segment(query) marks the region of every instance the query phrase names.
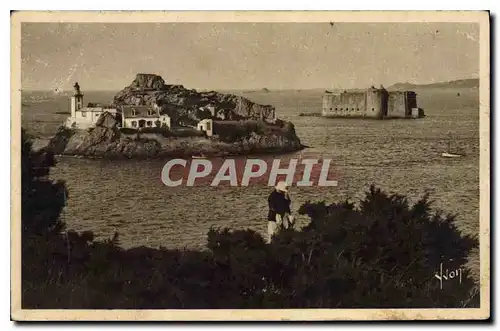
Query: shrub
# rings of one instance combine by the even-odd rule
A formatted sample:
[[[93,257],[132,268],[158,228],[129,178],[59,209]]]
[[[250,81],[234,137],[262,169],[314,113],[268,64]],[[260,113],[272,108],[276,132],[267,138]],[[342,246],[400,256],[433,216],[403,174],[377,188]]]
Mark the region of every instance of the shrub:
[[[311,222],[303,231],[307,248],[312,252],[311,264],[317,264],[304,274],[311,278],[311,285],[314,277],[319,277],[323,294],[312,297],[313,302],[325,303],[325,298],[330,302],[329,306],[386,308],[393,307],[460,307],[467,301],[474,286],[466,270],[461,283],[450,281],[444,285],[441,291],[439,282],[434,276],[442,263],[451,270],[462,267],[468,254],[477,244],[476,240],[468,236],[461,236],[454,224],[454,217],[431,212],[428,196],[424,196],[412,207],[402,195],[389,195],[372,186],[360,204],[359,209],[355,209],[353,204],[347,203],[327,205],[323,203],[307,204],[301,207],[300,212],[311,216]],[[333,282],[328,284],[322,280],[329,279],[345,280],[350,279],[364,279],[349,285],[345,283],[339,293]],[[333,270],[327,275],[314,274],[313,270]]]
[[[231,143],[242,140],[251,136],[252,133],[255,133],[259,135],[269,134],[273,130],[272,126],[262,121],[258,120],[242,120],[240,121],[220,121],[214,122],[214,130],[217,134],[221,141]]]
[[[125,134],[132,135],[137,133],[137,129],[129,128],[120,128],[120,132]]]
[[[121,128],[120,131],[125,134],[130,135],[137,135],[140,137],[141,134],[157,134],[167,138],[176,137],[180,138],[185,137],[203,137],[204,133],[193,128],[173,128],[169,129],[166,125],[161,127],[153,127],[141,128],[140,130],[136,129],[128,128]]]
[[[196,129],[192,128],[184,127],[182,128],[173,128],[169,131],[169,135],[172,137],[204,137],[205,133]]]
[[[471,249],[478,245],[474,238],[460,235],[454,224],[454,217],[431,212],[429,199],[427,195],[412,205],[401,195],[390,195],[372,186],[358,207],[348,201],[328,205],[324,202],[303,204],[298,212],[310,216],[311,222],[301,230],[289,229],[278,233],[270,244],[265,244],[261,235],[252,230],[210,229],[207,239],[207,251],[172,250],[141,247],[125,250],[119,247],[118,235],[104,242],[95,242],[91,232],[78,233],[70,231],[63,235],[64,225],[58,218],[67,195],[63,184],[45,180],[53,163],[50,154],[38,154],[31,151],[31,144],[23,132],[22,151],[22,308],[86,309],[287,308],[445,308],[477,307],[479,303],[477,288],[464,270],[461,284],[452,280],[445,281],[442,288],[434,276],[442,262],[448,269],[461,268]]]
[[[147,127],[145,128],[140,128],[139,132],[140,131],[142,133],[151,133],[162,134],[162,135],[167,133],[168,131],[168,129],[167,128],[155,127]]]
[[[300,213],[309,215],[311,223],[300,231],[291,229],[279,233],[270,245],[263,245],[260,236],[252,232],[220,230],[209,234],[209,247],[216,261],[221,261],[233,281],[232,304],[240,308],[247,308],[250,301],[254,308],[382,308],[477,307],[479,303],[477,288],[469,277],[468,271],[463,270],[462,283],[452,280],[444,281],[442,290],[439,281],[433,276],[439,271],[441,263],[450,270],[461,269],[470,250],[477,245],[477,240],[467,236],[461,236],[454,224],[454,217],[431,212],[428,196],[424,196],[412,207],[404,196],[389,195],[372,186],[357,209],[349,202],[327,205],[323,203],[307,203],[300,207]]]

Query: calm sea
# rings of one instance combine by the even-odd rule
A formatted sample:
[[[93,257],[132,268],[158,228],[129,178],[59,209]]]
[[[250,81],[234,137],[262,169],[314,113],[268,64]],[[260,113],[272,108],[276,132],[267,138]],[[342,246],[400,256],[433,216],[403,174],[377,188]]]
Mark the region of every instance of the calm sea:
[[[427,118],[415,120],[386,120],[324,119],[316,117],[299,117],[300,112],[320,112],[322,91],[245,92],[244,96],[256,102],[275,105],[279,117],[292,121],[302,142],[310,147],[303,152],[303,157],[321,157],[333,159],[332,166],[338,174],[339,187],[291,188],[294,210],[307,200],[332,202],[347,198],[360,199],[372,183],[390,192],[406,194],[413,202],[428,191],[434,201],[434,208],[458,215],[458,226],[466,233],[477,234],[479,221],[479,98],[477,89],[430,89],[417,91],[419,106],[425,109]],[[92,230],[100,238],[111,237],[115,231],[119,232],[121,244],[125,247],[144,245],[151,246],[202,248],[206,242],[206,234],[210,227],[251,228],[264,234],[266,230],[267,198],[270,188],[256,185],[247,187],[167,187],[162,184],[160,174],[166,160],[138,161],[114,161],[61,158],[51,174],[53,178],[66,180],[70,194],[70,198],[62,216],[70,230]],[[48,138],[68,114],[57,114],[68,110],[68,96],[23,92],[22,125],[38,138]],[[452,145],[464,150],[467,156],[457,159],[445,159],[440,156],[447,146],[451,132]],[[103,102],[111,100],[114,92],[88,92],[86,102]],[[299,216],[299,224],[307,224],[307,219]],[[292,153],[281,158],[292,158]]]

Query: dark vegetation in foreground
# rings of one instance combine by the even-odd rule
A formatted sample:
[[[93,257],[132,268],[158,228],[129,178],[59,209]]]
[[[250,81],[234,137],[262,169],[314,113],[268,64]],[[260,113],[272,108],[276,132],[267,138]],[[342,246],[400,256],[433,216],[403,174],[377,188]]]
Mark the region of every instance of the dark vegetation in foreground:
[[[470,250],[477,245],[476,239],[461,236],[453,224],[453,217],[430,212],[428,196],[412,205],[403,196],[389,195],[371,186],[358,208],[348,202],[328,205],[324,203],[306,203],[299,210],[311,218],[311,223],[301,230],[286,230],[276,236],[272,244],[267,245],[259,234],[250,230],[231,231],[227,229],[208,231],[207,251],[172,250],[141,247],[125,250],[120,248],[117,236],[105,242],[94,241],[92,233],[64,232],[64,224],[58,219],[67,193],[64,183],[51,181],[46,178],[55,161],[51,155],[34,153],[23,131],[22,158],[22,305],[23,309],[52,308],[123,309],[196,308],[316,308],[479,307],[478,289],[465,270],[460,285],[457,278],[443,282],[443,288],[434,276],[441,263],[449,270],[462,266]]]

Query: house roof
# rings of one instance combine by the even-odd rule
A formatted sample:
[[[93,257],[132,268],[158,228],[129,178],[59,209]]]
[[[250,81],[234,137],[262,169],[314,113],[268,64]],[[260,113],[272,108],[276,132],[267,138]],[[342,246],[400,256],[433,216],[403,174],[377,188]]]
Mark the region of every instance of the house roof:
[[[160,116],[158,111],[149,106],[145,106],[125,105],[127,106],[122,106],[122,116],[125,118],[157,118]],[[135,114],[134,112],[135,109]]]

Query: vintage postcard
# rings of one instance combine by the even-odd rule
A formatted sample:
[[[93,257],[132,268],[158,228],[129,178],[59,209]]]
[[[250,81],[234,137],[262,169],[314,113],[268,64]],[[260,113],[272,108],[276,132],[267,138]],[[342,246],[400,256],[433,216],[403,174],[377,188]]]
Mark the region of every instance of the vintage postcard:
[[[484,320],[490,317],[490,31],[489,12],[90,12],[21,12],[12,12],[12,122],[12,319],[19,321],[85,320],[246,321],[287,320]]]

